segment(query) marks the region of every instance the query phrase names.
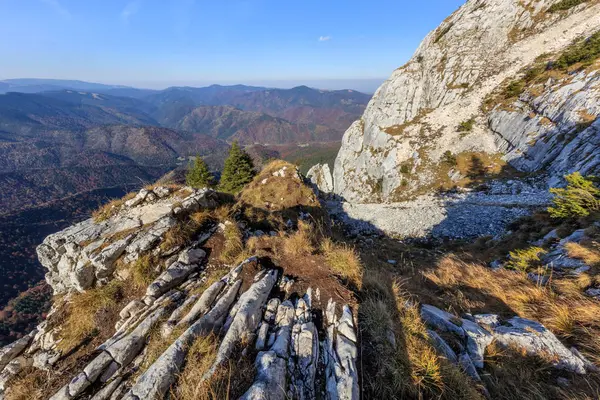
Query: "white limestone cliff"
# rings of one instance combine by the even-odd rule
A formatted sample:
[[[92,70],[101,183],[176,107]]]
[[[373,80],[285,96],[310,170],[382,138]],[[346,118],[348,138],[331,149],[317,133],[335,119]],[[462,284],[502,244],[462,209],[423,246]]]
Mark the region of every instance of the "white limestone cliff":
[[[395,72],[376,92],[361,120],[355,122],[344,135],[333,173],[335,193],[353,203],[375,203],[401,201],[435,190],[439,180],[439,165],[445,152],[457,153],[476,152],[497,155],[523,171],[547,170],[551,176],[548,183],[556,184],[564,174],[576,170],[592,174],[600,171],[598,127],[596,122],[584,130],[574,128],[597,117],[599,109],[598,71],[590,68],[573,76],[551,80],[536,90],[535,96],[528,94],[522,96],[510,107],[497,107],[484,111],[484,102],[509,82],[522,76],[522,72],[544,54],[558,54],[578,39],[588,37],[600,29],[600,4],[596,1],[589,1],[565,11],[550,13],[547,9],[559,0],[469,0],[425,38],[410,61]],[[458,125],[473,120],[472,130],[458,133]]]

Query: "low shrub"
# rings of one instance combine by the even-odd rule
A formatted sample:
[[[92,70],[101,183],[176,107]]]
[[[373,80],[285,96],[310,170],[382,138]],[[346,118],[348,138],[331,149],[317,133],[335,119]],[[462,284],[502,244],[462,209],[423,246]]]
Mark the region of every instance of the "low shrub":
[[[459,132],[471,132],[473,128],[474,124],[474,119],[469,119],[469,120],[461,122],[458,127],[457,130]]]
[[[533,246],[526,249],[521,249],[515,250],[510,252],[510,260],[505,264],[506,268],[518,270],[525,272],[533,268],[536,268],[540,266],[540,256],[547,252],[542,248]]]
[[[551,217],[556,218],[564,218],[583,217],[588,216],[592,212],[600,211],[600,190],[596,185],[592,179],[583,177],[579,172],[565,176],[567,183],[567,188],[553,188],[549,191],[556,196],[553,200],[554,206],[548,208]]]
[[[582,63],[584,67],[591,65],[600,55],[600,32],[597,32],[582,42],[571,47],[560,56],[551,66],[552,69],[565,69],[577,63]]]
[[[449,150],[445,152],[442,157],[442,162],[452,167],[456,166],[457,164],[457,159],[455,155]]]
[[[513,81],[509,83],[509,84],[504,90],[502,94],[505,99],[508,99],[520,96],[523,91],[525,87],[525,85],[523,81]]]
[[[588,0],[562,0],[552,5],[548,10],[548,12],[552,13],[560,11],[567,10],[573,7],[577,6],[586,2]]]

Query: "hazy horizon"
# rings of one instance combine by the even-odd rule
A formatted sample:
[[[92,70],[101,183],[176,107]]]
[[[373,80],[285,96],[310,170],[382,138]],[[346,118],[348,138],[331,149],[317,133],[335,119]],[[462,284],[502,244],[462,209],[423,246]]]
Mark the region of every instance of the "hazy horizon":
[[[172,87],[205,87],[213,85],[231,86],[236,85],[257,86],[262,87],[282,89],[289,89],[300,86],[306,86],[317,89],[326,90],[353,90],[370,94],[373,94],[376,90],[387,78],[360,79],[347,79],[283,80],[236,81],[193,81],[151,82],[134,82],[130,83],[109,81],[110,82],[84,79],[54,78],[24,77],[14,77],[7,78],[0,76],[0,82],[6,82],[24,80],[57,81],[55,82],[68,81],[79,81],[94,84],[99,84],[113,86],[121,86],[139,89],[162,90]]]

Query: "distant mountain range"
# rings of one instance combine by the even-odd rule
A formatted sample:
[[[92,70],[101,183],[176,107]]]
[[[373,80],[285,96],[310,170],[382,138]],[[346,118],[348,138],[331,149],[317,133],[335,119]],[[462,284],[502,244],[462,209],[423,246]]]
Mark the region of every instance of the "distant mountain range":
[[[371,96],[351,90],[325,91],[302,86],[291,89],[276,89],[248,86],[173,87],[161,91],[147,90],[77,81],[26,79],[0,81],[0,115],[0,214],[8,214],[49,201],[89,190],[152,181],[174,167],[187,163],[186,158],[196,155],[204,156],[212,169],[219,170],[229,145],[234,139],[245,145],[285,145],[339,141],[346,128],[362,113]]]

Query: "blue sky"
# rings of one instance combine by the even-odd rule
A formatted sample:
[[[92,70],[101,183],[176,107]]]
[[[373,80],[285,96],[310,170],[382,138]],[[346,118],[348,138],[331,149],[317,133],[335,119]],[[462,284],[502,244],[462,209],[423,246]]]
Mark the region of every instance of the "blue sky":
[[[32,77],[41,78],[76,79],[106,83],[158,88],[173,85],[199,85],[213,83],[246,83],[253,84],[271,82],[283,87],[299,83],[323,82],[312,86],[351,86],[353,81],[380,81],[409,59],[423,37],[462,4],[465,0],[372,0],[366,1],[344,0],[219,0],[0,0],[0,79]]]

